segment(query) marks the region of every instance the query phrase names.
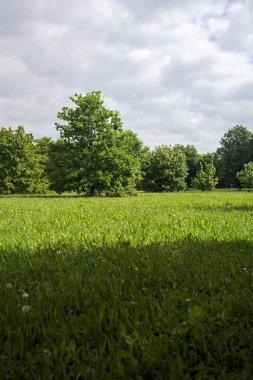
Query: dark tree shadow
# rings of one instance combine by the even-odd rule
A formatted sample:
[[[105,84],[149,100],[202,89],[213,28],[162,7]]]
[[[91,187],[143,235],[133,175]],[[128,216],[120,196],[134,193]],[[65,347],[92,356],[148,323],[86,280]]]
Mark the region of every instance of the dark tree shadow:
[[[71,245],[62,242],[46,247],[38,247],[31,252],[2,250],[0,257],[1,306],[0,349],[4,358],[0,363],[1,375],[16,378],[22,373],[23,378],[50,378],[131,379],[171,379],[219,378],[221,373],[224,379],[237,378],[249,379],[252,374],[253,341],[252,337],[253,319],[252,291],[253,287],[253,242],[243,240],[221,241],[199,241],[190,237],[181,241],[133,247],[127,242],[111,246]],[[22,305],[30,305],[27,314],[22,314]]]

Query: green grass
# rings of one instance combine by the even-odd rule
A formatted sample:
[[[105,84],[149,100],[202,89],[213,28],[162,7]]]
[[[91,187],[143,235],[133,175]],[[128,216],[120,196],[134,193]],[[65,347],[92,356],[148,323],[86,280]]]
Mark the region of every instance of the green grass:
[[[253,193],[233,191],[212,193],[140,194],[136,197],[117,199],[58,197],[0,197],[0,379],[19,379],[244,379],[253,379]]]

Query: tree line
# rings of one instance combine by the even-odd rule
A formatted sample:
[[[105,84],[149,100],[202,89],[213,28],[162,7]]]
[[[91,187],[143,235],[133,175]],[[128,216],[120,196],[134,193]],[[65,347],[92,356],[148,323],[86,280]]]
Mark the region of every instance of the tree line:
[[[73,107],[63,107],[57,116],[60,121],[55,126],[61,136],[55,140],[49,137],[35,138],[32,133],[27,133],[22,125],[16,129],[3,127],[0,131],[0,194],[32,194],[45,193],[51,190],[58,193],[73,192],[89,196],[113,196],[132,195],[137,189],[154,192],[178,191],[193,187],[203,190],[213,190],[216,186],[224,188],[235,187],[253,187],[253,133],[241,125],[237,125],[226,132],[220,141],[220,146],[216,152],[200,154],[194,145],[157,146],[154,150],[144,146],[142,142],[134,132],[124,129],[121,117],[118,111],[113,111],[106,108],[100,90],[84,94],[76,94],[70,98],[73,103]]]

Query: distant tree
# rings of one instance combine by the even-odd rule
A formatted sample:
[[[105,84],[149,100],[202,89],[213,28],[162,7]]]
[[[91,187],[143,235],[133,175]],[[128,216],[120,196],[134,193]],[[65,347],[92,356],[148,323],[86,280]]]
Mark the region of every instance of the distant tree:
[[[186,185],[185,179],[187,175],[187,170],[185,154],[177,147],[172,148],[168,146],[162,145],[164,146],[158,146],[152,153],[150,157],[147,162],[146,173],[143,180],[143,187],[145,191],[160,192],[177,191],[185,189]]]
[[[47,173],[49,178],[50,184],[50,189],[56,191],[57,193],[61,193],[65,191],[71,192],[71,191],[75,192],[80,187],[80,183],[82,180],[80,164],[80,160],[82,159],[81,152],[78,151],[73,145],[62,138],[59,138],[51,144],[49,151],[49,159],[47,165]],[[85,165],[84,161],[83,163],[84,167]]]
[[[52,138],[44,136],[44,137],[39,138],[35,140],[36,145],[38,146],[38,150],[41,155],[45,157],[45,159],[48,158],[48,154],[50,150],[50,147],[53,142]]]
[[[250,163],[244,164],[244,169],[241,171],[237,173],[237,177],[242,187],[245,188],[252,189],[253,187],[253,162],[248,162]]]
[[[246,128],[241,125],[237,125],[230,129],[225,133],[220,142],[220,146],[217,150],[217,173],[220,180],[220,185],[226,187],[232,186],[235,187],[241,186],[240,185],[239,181],[235,174],[242,169],[244,164],[250,161],[250,147],[252,139],[252,133]]]
[[[26,133],[23,126],[19,126],[17,130],[13,130],[12,128],[2,128],[0,131],[0,193],[4,194],[23,193],[44,193],[48,188],[48,183],[45,176],[43,164],[41,162],[41,156],[32,133]]]
[[[199,189],[203,191],[210,191],[215,189],[217,182],[218,184],[218,179],[219,178],[215,177],[216,170],[214,165],[213,162],[208,162],[208,161],[203,164],[201,161],[200,165],[200,169],[197,173],[195,179],[193,179],[192,183],[192,187]]]
[[[201,154],[200,157],[200,163],[205,166],[205,165],[213,163],[215,167],[215,161],[217,160],[217,156],[216,153],[206,152],[208,153]]]
[[[251,136],[249,144],[249,154],[250,158],[249,156],[250,161],[253,161],[253,133],[252,131]]]
[[[134,193],[136,181],[140,179],[141,167],[141,150],[142,144],[135,134],[129,130],[124,130],[122,126],[122,121],[119,112],[106,109],[99,90],[85,95],[77,94],[70,98],[76,107],[63,107],[58,114],[58,118],[64,122],[63,124],[56,123],[56,127],[60,132],[60,138],[50,147],[50,170],[51,188],[60,193],[64,191],[74,191],[90,196],[117,196]]]
[[[46,175],[48,171],[49,161],[49,155],[51,148],[54,143],[51,137],[45,137],[45,136],[35,140],[40,156],[40,163],[43,165]]]
[[[195,177],[197,172],[200,168],[200,164],[201,156],[194,145],[188,145],[186,146],[177,144],[175,147],[177,147],[183,151],[185,155],[186,158],[187,172],[188,173],[186,179],[187,187],[190,187],[192,181]]]
[[[142,190],[143,190],[143,182],[147,172],[150,165],[151,160],[152,156],[152,152],[150,148],[148,146],[144,146],[141,151],[141,179],[137,181],[137,189]]]

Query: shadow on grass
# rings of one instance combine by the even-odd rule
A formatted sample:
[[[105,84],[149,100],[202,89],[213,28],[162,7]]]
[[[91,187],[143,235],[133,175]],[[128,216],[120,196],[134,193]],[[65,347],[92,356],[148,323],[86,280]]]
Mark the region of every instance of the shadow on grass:
[[[97,270],[105,271],[105,275],[111,280],[110,273],[116,276],[117,281],[120,275],[134,274],[134,266],[137,265],[136,269],[137,277],[142,276],[149,277],[152,281],[162,273],[166,275],[175,266],[180,267],[184,275],[181,280],[184,282],[189,280],[189,286],[196,286],[190,280],[197,277],[202,270],[208,278],[216,270],[218,282],[223,282],[227,270],[237,277],[240,272],[244,274],[247,264],[252,271],[253,265],[253,241],[245,240],[218,241],[214,239],[206,241],[197,239],[190,236],[180,241],[173,241],[169,243],[158,243],[133,247],[127,240],[115,245],[105,245],[99,246],[91,244],[77,245],[73,242],[60,241],[56,244],[51,244],[47,247],[34,247],[23,249],[17,247],[15,251],[6,249],[0,250],[0,267],[11,282],[12,275],[15,280],[15,273],[22,273],[27,271],[27,275],[35,277],[45,273],[43,278],[50,281],[46,274],[58,273],[61,269],[67,274],[75,276],[80,271],[87,271],[87,276],[92,277]],[[180,274],[176,271],[175,275],[178,279]],[[68,276],[63,279],[68,282]]]
[[[3,376],[29,378],[130,379],[164,379],[219,378],[226,379],[237,378],[250,379],[252,374],[253,341],[252,337],[253,311],[252,291],[253,287],[253,241],[199,241],[190,238],[169,244],[154,244],[147,246],[131,247],[127,242],[113,246],[70,246],[61,243],[47,248],[39,247],[33,252],[1,252],[0,259],[1,277],[0,304],[1,308],[0,349],[3,354],[0,361],[0,371]],[[28,305],[30,310],[26,313],[22,313],[22,307]]]

